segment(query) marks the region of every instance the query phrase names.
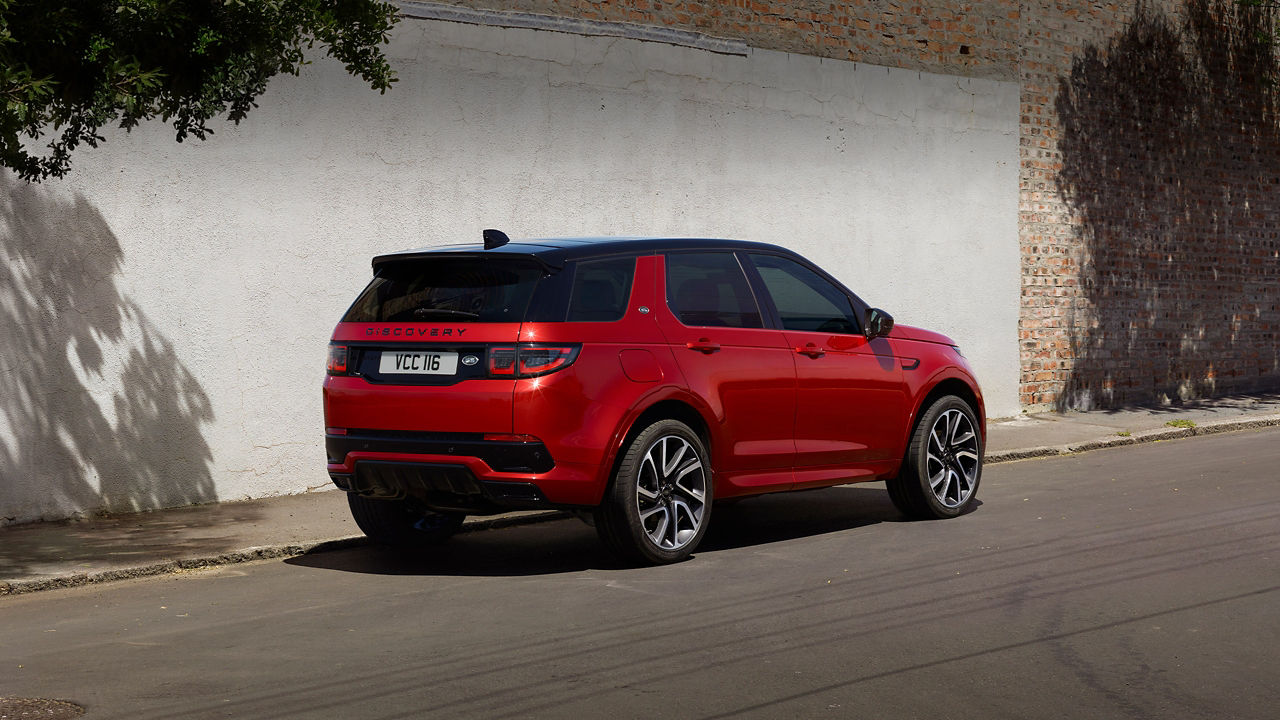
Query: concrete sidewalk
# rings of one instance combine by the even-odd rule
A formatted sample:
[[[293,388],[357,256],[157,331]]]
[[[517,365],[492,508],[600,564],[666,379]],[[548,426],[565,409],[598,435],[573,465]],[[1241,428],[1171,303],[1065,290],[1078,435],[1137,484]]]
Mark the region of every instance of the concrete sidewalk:
[[[335,491],[100,517],[75,521],[38,523],[0,528],[0,596],[263,559],[295,556],[324,547],[340,547],[364,542],[348,513],[344,494]],[[990,422],[986,462],[994,463],[1092,450],[1099,448],[1280,424],[1280,397],[1279,393],[1222,398],[1187,405],[1073,413],[1046,413]],[[562,512],[526,512],[469,520],[466,532],[566,517]]]

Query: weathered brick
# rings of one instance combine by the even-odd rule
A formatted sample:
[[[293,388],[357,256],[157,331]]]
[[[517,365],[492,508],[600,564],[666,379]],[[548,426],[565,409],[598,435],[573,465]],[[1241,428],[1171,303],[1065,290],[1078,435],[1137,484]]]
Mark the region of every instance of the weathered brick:
[[[848,0],[840,2],[735,0],[665,3],[648,0],[463,0],[457,3],[474,7],[627,22],[695,30],[716,36],[740,39],[755,47],[943,73],[1008,80],[1017,80],[1020,6],[1019,0],[976,0],[967,3],[950,0],[910,0],[898,3],[867,2]],[[903,38],[913,38],[924,27],[939,31],[939,36],[926,38],[947,47],[942,53],[928,45],[899,42]],[[816,39],[804,34],[817,33]]]

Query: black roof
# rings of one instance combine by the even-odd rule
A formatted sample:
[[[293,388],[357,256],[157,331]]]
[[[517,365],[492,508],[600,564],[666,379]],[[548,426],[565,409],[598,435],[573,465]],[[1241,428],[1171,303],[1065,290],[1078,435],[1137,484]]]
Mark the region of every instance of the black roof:
[[[790,255],[794,253],[774,245],[757,242],[708,238],[618,237],[577,237],[573,238],[539,238],[514,240],[497,248],[485,249],[482,243],[474,243],[438,246],[403,251],[376,256],[372,262],[375,271],[383,264],[396,261],[420,259],[442,254],[448,254],[480,257],[510,255],[530,256],[551,267],[560,267],[567,261],[583,257],[628,253],[644,254],[677,249],[720,249],[781,251]]]

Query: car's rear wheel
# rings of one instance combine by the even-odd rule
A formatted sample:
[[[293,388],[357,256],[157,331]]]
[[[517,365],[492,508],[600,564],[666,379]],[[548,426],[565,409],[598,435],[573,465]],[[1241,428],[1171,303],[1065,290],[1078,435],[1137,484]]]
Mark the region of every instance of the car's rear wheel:
[[[352,516],[362,532],[373,541],[381,544],[408,548],[429,546],[439,544],[454,534],[461,528],[465,516],[460,513],[442,513],[428,510],[411,498],[394,499],[370,498],[353,493],[347,493]]]
[[[975,413],[968,403],[956,396],[942,396],[926,409],[913,434],[901,472],[887,484],[892,501],[901,512],[912,518],[935,519],[955,517],[972,507],[980,480],[983,454],[982,439]]]
[[[712,508],[712,475],[707,452],[700,438],[685,424],[675,420],[661,420],[645,428],[627,446],[602,504],[596,511],[596,528],[603,542],[611,551],[627,560],[651,564],[673,563],[688,558],[705,535]]]

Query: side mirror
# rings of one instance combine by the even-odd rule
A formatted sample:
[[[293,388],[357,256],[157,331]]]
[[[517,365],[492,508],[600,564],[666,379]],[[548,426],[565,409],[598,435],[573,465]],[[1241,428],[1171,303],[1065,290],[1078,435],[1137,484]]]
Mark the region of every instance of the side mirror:
[[[865,335],[869,341],[881,337],[889,335],[892,330],[894,325],[894,321],[891,315],[881,309],[875,308],[871,308],[866,312],[865,323]]]

